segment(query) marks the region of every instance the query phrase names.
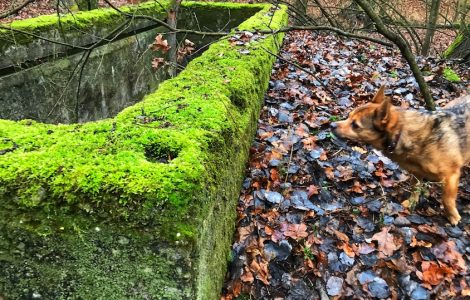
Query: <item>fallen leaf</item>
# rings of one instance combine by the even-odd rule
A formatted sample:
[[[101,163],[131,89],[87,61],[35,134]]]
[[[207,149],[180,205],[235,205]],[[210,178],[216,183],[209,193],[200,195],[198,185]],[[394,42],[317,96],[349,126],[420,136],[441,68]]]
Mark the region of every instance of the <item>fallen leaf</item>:
[[[378,250],[379,252],[378,257],[381,258],[387,258],[393,255],[394,251],[398,250],[400,248],[400,244],[398,240],[396,244],[396,238],[390,233],[389,232],[390,228],[388,227],[383,227],[380,233],[377,233],[373,235],[372,240],[376,240],[378,243]]]
[[[288,225],[285,231],[283,232],[285,237],[290,237],[297,240],[298,239],[304,238],[308,236],[307,227],[306,225],[302,223],[303,224],[288,224]]]
[[[154,51],[160,51],[163,53],[167,53],[170,48],[170,47],[167,40],[163,38],[162,34],[158,34],[155,38],[154,42],[149,46],[150,49]]]
[[[253,273],[245,267],[243,274],[240,277],[240,278],[243,282],[252,283],[254,280]]]
[[[454,271],[449,267],[445,265],[441,266],[434,262],[430,261],[423,261],[421,264],[422,271],[416,271],[416,274],[422,281],[431,285],[437,285],[441,283],[446,278],[450,280],[454,277]]]

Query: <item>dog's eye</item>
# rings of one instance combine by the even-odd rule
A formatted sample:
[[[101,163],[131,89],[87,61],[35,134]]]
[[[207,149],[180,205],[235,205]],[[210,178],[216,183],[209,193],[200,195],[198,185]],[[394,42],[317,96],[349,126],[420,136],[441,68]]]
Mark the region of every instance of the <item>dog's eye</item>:
[[[358,129],[359,127],[359,126],[355,120],[354,119],[351,123],[351,127],[354,129]]]

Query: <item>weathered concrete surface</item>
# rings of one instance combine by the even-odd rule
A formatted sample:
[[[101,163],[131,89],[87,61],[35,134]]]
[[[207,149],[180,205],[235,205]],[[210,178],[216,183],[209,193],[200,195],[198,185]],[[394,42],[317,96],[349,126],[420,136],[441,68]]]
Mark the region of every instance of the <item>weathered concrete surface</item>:
[[[16,43],[16,38],[0,34],[0,45],[4,45],[0,67],[18,66],[17,71],[0,77],[0,118],[13,120],[30,119],[50,123],[72,123],[92,121],[114,116],[123,109],[141,100],[144,95],[154,90],[167,76],[163,68],[156,72],[151,67],[152,58],[159,54],[148,49],[156,34],[165,30],[160,27],[118,39],[113,42],[93,49],[90,55],[85,51],[69,55],[65,46],[54,44],[35,38]],[[118,31],[126,35],[135,30],[141,30],[153,25],[151,21],[138,19],[124,26],[126,21],[114,12],[108,12],[110,24],[106,24],[104,16],[96,26],[87,22],[86,13],[79,14],[79,20],[88,27],[80,31],[69,23],[67,29],[60,30],[53,26],[38,27],[42,36],[83,47],[97,42],[101,38],[108,36],[115,37],[111,33],[121,27]],[[227,30],[237,25],[260,8],[256,7],[244,9],[234,7],[194,5],[190,3],[182,6],[179,26],[183,28],[201,28],[208,31]],[[192,38],[198,48],[214,41],[215,37],[207,37],[179,35],[180,39]],[[158,10],[154,13],[143,3],[144,11],[154,17],[162,17],[166,14]],[[45,60],[41,64],[28,68],[20,66],[26,62],[33,62],[38,59]],[[91,18],[95,18],[96,12],[90,12]],[[197,51],[198,56],[203,52]]]
[[[139,101],[146,94],[154,90],[159,83],[167,78],[163,72],[155,72],[151,67],[152,53],[147,46],[153,39],[160,29],[155,29],[120,40],[108,45],[94,49],[88,59],[86,53],[75,54],[65,58],[47,62],[31,68],[8,75],[0,78],[0,101],[2,108],[0,112],[0,118],[13,120],[30,119],[51,123],[70,123],[83,122],[102,119],[116,114],[126,107]]]

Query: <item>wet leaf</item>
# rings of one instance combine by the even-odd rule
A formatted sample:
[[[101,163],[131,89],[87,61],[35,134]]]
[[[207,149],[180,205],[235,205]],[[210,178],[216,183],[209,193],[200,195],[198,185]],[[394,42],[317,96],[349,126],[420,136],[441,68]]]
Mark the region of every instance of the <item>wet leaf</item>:
[[[341,292],[342,291],[343,279],[335,276],[331,276],[328,280],[326,286],[328,295],[333,296],[338,296]]]

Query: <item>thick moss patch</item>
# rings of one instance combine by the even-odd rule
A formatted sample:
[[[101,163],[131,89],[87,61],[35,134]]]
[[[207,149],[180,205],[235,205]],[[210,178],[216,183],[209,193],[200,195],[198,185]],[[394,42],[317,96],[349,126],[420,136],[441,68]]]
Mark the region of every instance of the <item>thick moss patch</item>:
[[[49,276],[62,276],[61,283],[71,278],[77,281],[76,289],[69,290],[59,289],[67,296],[90,298],[97,286],[106,285],[103,299],[139,298],[149,295],[158,299],[217,299],[222,282],[234,227],[236,202],[245,164],[274,59],[264,48],[277,53],[283,34],[265,36],[240,47],[224,39],[214,44],[200,57],[192,61],[180,75],[163,83],[158,90],[137,104],[124,110],[113,119],[74,125],[49,125],[26,120],[18,122],[0,120],[0,206],[3,211],[14,211],[3,218],[0,232],[5,239],[0,250],[0,260],[7,273],[0,275],[0,291],[12,298],[25,296],[24,289],[16,288],[14,274],[31,267],[36,275],[31,278],[21,275],[21,287],[34,286],[39,293],[47,290]],[[239,26],[240,30],[267,29],[267,23],[274,30],[287,23],[286,7],[275,10],[270,6],[265,6],[261,11]],[[45,243],[60,254],[52,262],[58,266],[55,271],[35,255],[16,248],[24,240],[23,244]],[[110,257],[120,235],[132,236],[135,247],[120,258]],[[161,258],[173,248],[181,261],[173,260],[165,265]],[[161,254],[146,251],[132,255],[136,249],[147,249],[147,244],[154,244]],[[158,270],[155,281],[139,271]],[[172,293],[186,282],[187,288],[182,295]],[[106,269],[113,281],[100,281]],[[134,287],[139,281],[146,282],[142,289]],[[181,264],[179,275],[173,274],[177,264]],[[85,245],[82,255],[76,252],[81,244]],[[101,228],[102,235],[96,236],[96,228]],[[115,267],[121,259],[123,268]],[[76,271],[90,269],[88,273]]]
[[[444,78],[451,82],[460,82],[461,80],[457,73],[451,68],[450,67],[446,67],[445,69],[444,67],[443,74]]]

